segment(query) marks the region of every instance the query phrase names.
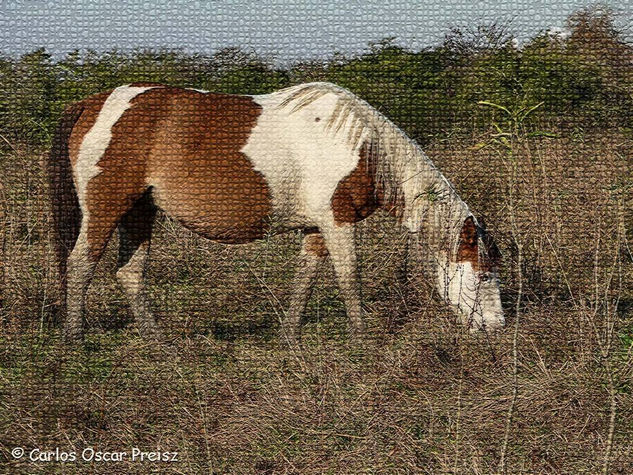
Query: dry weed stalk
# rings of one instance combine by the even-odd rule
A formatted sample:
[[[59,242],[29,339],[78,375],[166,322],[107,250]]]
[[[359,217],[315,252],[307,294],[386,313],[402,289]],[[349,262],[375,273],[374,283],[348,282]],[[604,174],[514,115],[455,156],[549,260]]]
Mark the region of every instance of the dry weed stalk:
[[[530,146],[524,124],[531,114],[540,107],[542,103],[530,106],[524,106],[513,110],[489,101],[479,101],[480,105],[490,107],[500,111],[506,125],[501,125],[493,120],[492,127],[495,131],[491,136],[489,142],[482,146],[492,146],[506,168],[507,212],[510,222],[510,235],[517,254],[516,266],[517,286],[512,344],[512,394],[510,403],[506,414],[503,439],[498,464],[498,473],[507,473],[507,455],[513,419],[518,397],[518,343],[521,301],[523,294],[523,243],[517,219],[518,210],[521,198],[516,196],[520,173],[518,159],[519,151],[523,151],[531,161]],[[535,193],[535,187],[533,187],[533,202],[538,202]],[[536,182],[531,172],[533,185]]]

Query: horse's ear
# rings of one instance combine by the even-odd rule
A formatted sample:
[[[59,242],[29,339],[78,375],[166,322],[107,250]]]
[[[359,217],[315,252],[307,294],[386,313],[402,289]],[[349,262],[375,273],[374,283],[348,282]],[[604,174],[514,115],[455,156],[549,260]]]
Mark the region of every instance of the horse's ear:
[[[477,218],[479,226],[482,231],[481,235],[483,243],[485,247],[485,258],[489,266],[498,267],[501,263],[502,259],[502,255],[491,234],[487,232],[485,220],[483,216]]]
[[[488,240],[486,241],[488,260],[489,258],[491,265],[497,267],[501,265],[503,257],[498,247],[492,238],[488,236]]]
[[[478,238],[477,227],[472,216],[468,216],[465,220],[460,233],[460,237],[457,255],[457,262],[469,261],[473,262],[477,262],[478,258]]]

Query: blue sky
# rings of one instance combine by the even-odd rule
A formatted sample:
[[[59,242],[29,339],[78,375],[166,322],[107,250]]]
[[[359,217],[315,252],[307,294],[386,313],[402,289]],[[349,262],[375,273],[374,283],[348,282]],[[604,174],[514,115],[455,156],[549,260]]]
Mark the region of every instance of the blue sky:
[[[271,0],[249,2],[232,0],[202,2],[177,0],[115,1],[60,0],[54,1],[0,1],[0,52],[14,56],[42,46],[57,56],[77,48],[91,48],[95,50],[170,47],[209,54],[225,46],[240,46],[268,56],[277,63],[284,63],[301,58],[326,57],[336,51],[351,53],[362,51],[368,42],[391,36],[397,37],[397,42],[414,50],[439,43],[451,26],[476,25],[494,20],[511,21],[511,27],[520,41],[550,27],[563,27],[565,19],[572,11],[593,3],[586,0],[530,0],[498,2],[483,0],[404,1],[384,0],[303,1]],[[618,26],[626,31],[629,39],[633,37],[633,0],[603,2],[618,13]]]

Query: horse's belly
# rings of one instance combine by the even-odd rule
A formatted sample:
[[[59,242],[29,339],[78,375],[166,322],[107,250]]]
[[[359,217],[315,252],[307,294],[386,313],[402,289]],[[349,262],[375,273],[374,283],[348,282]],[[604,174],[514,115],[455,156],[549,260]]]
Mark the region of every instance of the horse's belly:
[[[208,238],[222,242],[241,243],[261,238],[269,232],[271,226],[272,210],[269,194],[264,182],[242,180],[211,183],[205,180],[198,181],[194,180],[182,181],[169,180],[168,183],[153,182],[153,195],[156,205],[169,216],[179,221],[187,228]]]

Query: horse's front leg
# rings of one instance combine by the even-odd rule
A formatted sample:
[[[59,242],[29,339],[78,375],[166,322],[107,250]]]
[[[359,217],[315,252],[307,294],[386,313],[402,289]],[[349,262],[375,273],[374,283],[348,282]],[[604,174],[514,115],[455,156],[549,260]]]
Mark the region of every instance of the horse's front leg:
[[[320,234],[313,233],[307,234],[303,237],[302,248],[299,256],[294,278],[292,295],[288,313],[282,324],[282,337],[291,345],[297,344],[300,338],[301,332],[301,320],[312,291],[318,272],[319,265],[327,257],[327,250]]]
[[[354,234],[354,225],[350,224],[339,225],[335,224],[321,228],[321,229],[337,278],[341,293],[345,303],[352,336],[356,337],[364,333],[365,327],[362,317],[360,293],[360,283],[358,275]]]

